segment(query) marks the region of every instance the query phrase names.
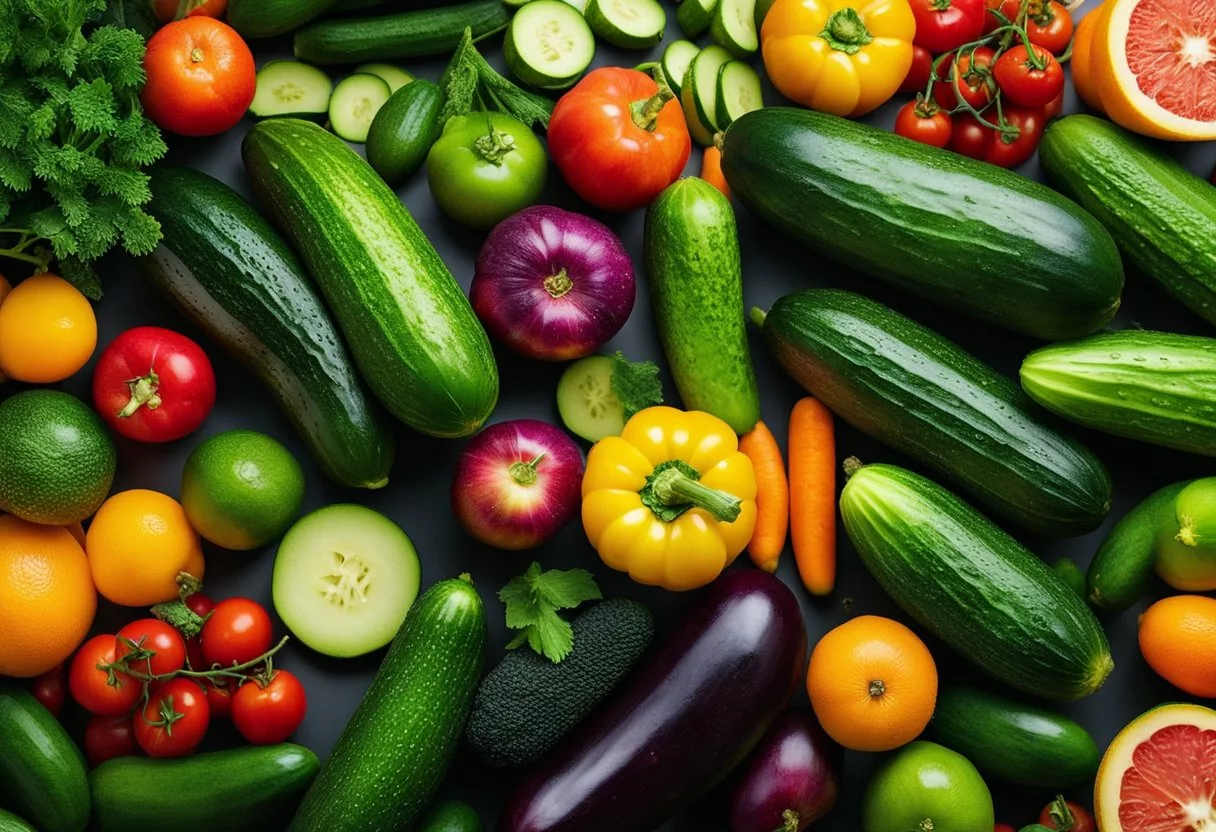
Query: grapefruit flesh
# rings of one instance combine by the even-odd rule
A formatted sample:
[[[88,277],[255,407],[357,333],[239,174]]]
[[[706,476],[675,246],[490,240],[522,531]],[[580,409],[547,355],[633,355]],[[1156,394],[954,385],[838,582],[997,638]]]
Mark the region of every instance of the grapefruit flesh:
[[[1203,122],[1216,122],[1216,4],[1209,2],[1188,2],[1184,0],[1143,0],[1131,11],[1127,45],[1127,61],[1141,91],[1164,109],[1179,116]]]

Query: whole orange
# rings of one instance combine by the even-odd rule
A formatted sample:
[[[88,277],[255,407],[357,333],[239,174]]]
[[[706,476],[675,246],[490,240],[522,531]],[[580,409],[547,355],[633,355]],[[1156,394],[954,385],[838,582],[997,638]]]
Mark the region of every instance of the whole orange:
[[[129,490],[112,495],[99,509],[90,524],[86,538],[86,547],[94,581],[101,595],[116,604],[128,606],[147,606],[171,600],[178,596],[177,576],[183,571],[202,580],[205,566],[199,537],[189,523],[183,508],[176,500],[164,494],[148,490]]]
[[[1198,595],[1177,595],[1160,600],[1147,609],[1139,620],[1139,643],[1142,654],[1150,667],[1164,679],[1191,695],[1208,698],[1216,697],[1216,599]]]
[[[12,289],[0,307],[0,370],[12,379],[32,383],[54,383],[66,379],[81,369],[94,352],[97,340],[97,326],[94,312],[87,298],[68,282],[54,275],[44,274],[27,278]]]
[[[934,660],[924,643],[907,627],[891,619],[867,615],[855,618],[827,633],[813,650],[807,677],[808,692],[816,715],[825,731],[843,747],[860,751],[885,751],[904,745],[921,734],[933,714],[937,696],[938,678]]]
[[[0,516],[0,676],[36,677],[68,659],[88,633],[97,607],[97,598],[85,553],[65,528],[34,524],[9,515]]]

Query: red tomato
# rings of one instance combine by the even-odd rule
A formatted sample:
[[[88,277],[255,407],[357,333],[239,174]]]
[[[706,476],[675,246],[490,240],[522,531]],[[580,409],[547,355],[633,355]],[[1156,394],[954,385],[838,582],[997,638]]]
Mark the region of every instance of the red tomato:
[[[176,678],[166,683],[152,695],[143,710],[134,718],[134,732],[136,740],[145,753],[154,758],[180,757],[190,754],[204,738],[210,721],[210,714],[207,696],[198,682],[187,678]]]
[[[130,656],[128,667],[131,672],[144,676],[159,676],[173,673],[183,668],[186,660],[186,648],[184,640],[174,627],[158,619],[150,618],[136,621],[120,629],[116,637],[115,657],[119,659]]]
[[[1016,20],[1020,12],[1021,5],[1020,0],[984,0],[986,5],[984,32],[986,34],[1000,27]],[[997,16],[998,11],[1003,18]]]
[[[1037,45],[1058,56],[1066,50],[1073,37],[1074,23],[1071,14],[1065,6],[1055,0],[1051,0],[1035,14],[1034,5],[1026,22],[1027,34],[1031,43]]]
[[[1026,107],[1044,107],[1063,92],[1065,82],[1063,70],[1058,61],[1044,48],[1033,44],[1028,48],[1024,45],[1013,46],[999,57],[992,66],[992,74],[1007,101]]]
[[[214,608],[215,604],[209,597],[201,593],[196,593],[187,597],[184,602],[189,609],[201,618],[206,618]],[[196,671],[207,667],[204,661],[201,649],[201,639],[197,636],[186,640],[187,661],[190,667]]]
[[[213,368],[202,348],[191,339],[170,330],[157,327],[138,327],[126,331],[113,340],[101,354],[93,377],[93,402],[104,420],[118,433],[133,440],[145,442],[168,442],[184,437],[201,426],[213,408],[216,394]]]
[[[1003,112],[1006,123],[1017,132],[994,133],[991,143],[984,158],[988,162],[999,167],[1009,168],[1025,162],[1034,154],[1041,140],[1046,121],[1042,110],[1009,106],[1005,106]]]
[[[201,635],[203,659],[208,667],[217,664],[224,667],[250,662],[268,651],[273,637],[273,627],[270,617],[263,607],[250,599],[242,598],[233,598],[218,602],[204,626]]]
[[[986,157],[993,141],[993,129],[982,124],[970,113],[963,113],[954,116],[951,138],[948,148],[955,152],[973,159],[982,160]]]
[[[927,86],[932,71],[933,61],[933,55],[922,46],[914,45],[912,62],[908,72],[898,91],[902,93],[916,93],[923,92]]]
[[[1051,829],[1068,829],[1072,832],[1097,832],[1096,824],[1093,817],[1085,808],[1071,801],[1065,801],[1061,795],[1044,807],[1039,817],[1039,823]],[[1071,819],[1072,826],[1067,825]]]
[[[926,103],[919,95],[917,100],[904,105],[897,114],[894,129],[895,134],[935,147],[944,148],[949,142],[952,129],[952,117],[931,102]]]
[[[1043,114],[1045,121],[1054,118],[1062,112],[1064,103],[1064,93],[1062,92],[1043,108]]]
[[[137,754],[139,749],[135,739],[132,716],[93,716],[87,725],[84,736],[84,746],[89,765],[95,767],[108,760],[124,756],[131,756]]]
[[[232,686],[235,681],[222,677],[215,679],[208,679],[203,682],[209,705],[212,719],[226,719],[231,716],[233,705],[233,699]]]
[[[987,14],[984,0],[911,0],[910,5],[916,24],[914,43],[923,47],[935,54],[945,53],[977,40],[983,32]]]
[[[67,695],[67,689],[64,666],[61,664],[34,679],[31,686],[31,693],[52,715],[59,717]]]
[[[946,79],[934,84],[934,96],[939,106],[949,111],[960,106],[955,90],[955,77],[964,99],[977,110],[986,106],[992,98],[996,88],[990,67],[995,54],[990,47],[977,47],[974,51],[968,50],[947,63],[949,70]]]
[[[253,98],[256,86],[255,62],[248,47],[237,32],[226,24],[208,17],[189,17],[164,26],[148,41],[144,61],[147,78],[141,97],[147,115],[162,129],[188,136],[211,136],[227,131],[240,121]]]
[[[256,745],[273,744],[283,742],[299,727],[305,717],[307,702],[304,687],[295,675],[287,671],[275,670],[268,685],[263,687],[257,679],[243,683],[233,696],[232,705],[232,719],[236,728],[247,741]]]
[[[168,22],[194,16],[205,16],[213,18],[221,18],[226,10],[229,0],[152,0],[153,11],[158,20],[162,22]]]
[[[142,693],[142,684],[125,673],[104,669],[115,661],[116,639],[115,635],[98,635],[85,642],[74,656],[69,672],[69,685],[73,698],[86,710],[99,716],[113,716],[126,715],[134,708]]]

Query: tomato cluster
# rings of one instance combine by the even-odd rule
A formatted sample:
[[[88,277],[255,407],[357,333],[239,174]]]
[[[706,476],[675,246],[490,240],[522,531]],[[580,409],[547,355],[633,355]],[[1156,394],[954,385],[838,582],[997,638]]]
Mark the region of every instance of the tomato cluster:
[[[1062,796],[1058,796],[1043,808],[1037,820],[1039,825],[1062,832],[1098,832],[1093,815],[1079,804],[1066,800]],[[994,832],[1017,832],[1017,828],[1009,824],[995,823]]]

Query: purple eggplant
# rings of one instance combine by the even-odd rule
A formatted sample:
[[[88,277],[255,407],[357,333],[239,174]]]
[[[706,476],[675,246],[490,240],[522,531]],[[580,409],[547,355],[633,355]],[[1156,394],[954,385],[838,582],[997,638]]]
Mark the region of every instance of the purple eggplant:
[[[781,715],[766,734],[747,766],[744,775],[733,792],[730,806],[731,832],[799,832],[831,810],[836,803],[839,791],[839,774],[843,750],[827,736],[810,710],[792,709]]]
[[[785,706],[804,672],[807,644],[800,608],[792,592],[778,579],[762,571],[743,569],[724,574],[625,686],[524,778],[509,797],[498,824],[498,832],[648,832],[683,809],[722,779],[750,753]]]

